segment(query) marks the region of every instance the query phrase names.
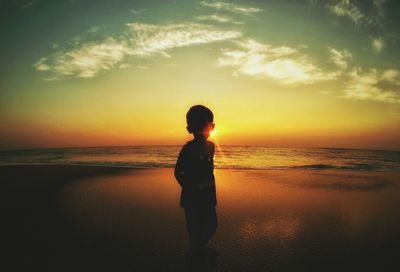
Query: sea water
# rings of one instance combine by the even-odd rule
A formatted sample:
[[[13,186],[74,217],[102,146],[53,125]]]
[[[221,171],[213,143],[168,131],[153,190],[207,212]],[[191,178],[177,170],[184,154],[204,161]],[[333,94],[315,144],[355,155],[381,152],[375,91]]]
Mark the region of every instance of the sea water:
[[[226,169],[307,169],[320,170],[329,169],[375,171],[400,171],[400,151],[369,150],[334,148],[282,148],[258,146],[217,146],[214,159],[215,168]],[[145,146],[94,147],[36,149],[0,151],[0,165],[21,164],[70,164],[128,167],[137,168],[171,168],[175,166],[176,160],[182,146],[170,145],[147,145]]]

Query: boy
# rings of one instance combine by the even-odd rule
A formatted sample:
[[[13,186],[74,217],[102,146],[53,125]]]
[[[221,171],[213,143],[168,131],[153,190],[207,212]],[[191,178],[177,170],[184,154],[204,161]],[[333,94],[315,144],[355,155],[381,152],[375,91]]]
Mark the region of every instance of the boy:
[[[177,160],[174,174],[176,179],[182,188],[180,200],[180,206],[184,208],[187,229],[190,242],[190,250],[193,256],[198,257],[205,256],[207,249],[207,244],[215,232],[217,227],[217,219],[215,207],[217,205],[215,183],[213,158],[215,147],[214,143],[207,140],[210,134],[210,131],[214,129],[213,114],[210,109],[202,105],[195,105],[190,108],[186,115],[188,132],[194,135],[194,139],[186,143],[181,150]]]

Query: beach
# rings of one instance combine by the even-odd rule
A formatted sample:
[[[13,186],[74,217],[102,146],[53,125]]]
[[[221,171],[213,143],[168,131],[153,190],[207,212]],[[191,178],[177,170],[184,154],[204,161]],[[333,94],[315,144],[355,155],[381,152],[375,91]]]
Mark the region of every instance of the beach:
[[[127,167],[113,167],[70,165],[10,165],[0,166],[3,208],[2,224],[6,253],[2,256],[11,271],[25,271],[29,270],[56,271],[188,271],[188,242],[183,211],[179,204],[180,187],[173,177],[173,168],[134,169]],[[219,253],[209,265],[209,271],[388,271],[396,267],[400,241],[400,201],[399,172],[294,169],[288,170],[216,169],[218,230],[209,245]]]

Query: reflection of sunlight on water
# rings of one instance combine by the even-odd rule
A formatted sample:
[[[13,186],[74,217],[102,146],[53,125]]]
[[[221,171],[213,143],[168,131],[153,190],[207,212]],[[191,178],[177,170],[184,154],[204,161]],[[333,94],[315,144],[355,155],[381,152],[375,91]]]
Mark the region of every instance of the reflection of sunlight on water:
[[[400,168],[400,152],[357,150],[310,148],[276,148],[261,146],[236,146],[224,145],[224,134],[227,130],[220,128],[216,135],[210,136],[210,141],[214,142],[216,146],[214,163],[216,168],[233,169],[285,169],[298,170],[302,169],[317,170],[337,169],[370,171],[377,170],[398,172]],[[174,167],[179,153],[182,147],[183,141],[181,145],[173,145],[98,147],[47,149],[16,151],[0,153],[0,164],[40,163],[73,164],[80,164],[150,168]],[[379,184],[372,185],[370,186],[379,186]]]
[[[283,217],[273,217],[268,219],[261,224],[261,232],[264,236],[268,236],[272,239],[287,240],[294,240],[300,229],[300,220],[292,215],[287,215]]]
[[[347,235],[353,238],[358,237],[363,231],[367,230],[370,222],[369,222],[371,218],[368,213],[364,211],[367,210],[372,211],[367,203],[362,203],[365,201],[361,198],[360,200],[350,205],[340,207],[341,218],[343,222],[347,227],[343,229]]]
[[[280,216],[271,216],[264,220],[253,220],[244,222],[240,227],[239,230],[242,242],[246,244],[263,243],[266,239],[270,243],[285,245],[290,242],[295,240],[301,228],[301,223],[299,218],[291,214]]]
[[[314,271],[327,271],[323,268],[327,260],[334,262],[343,256],[344,248],[351,264],[354,257],[363,256],[380,245],[378,259],[385,261],[385,254],[396,254],[399,234],[400,220],[398,215],[399,199],[398,173],[379,173],[380,178],[388,181],[387,186],[382,189],[369,189],[372,178],[370,173],[360,172],[352,173],[326,170],[322,173],[313,171],[241,170],[216,169],[216,174],[218,229],[211,241],[211,247],[215,247],[221,254],[218,261],[223,267],[222,271],[266,271],[265,267],[277,265],[283,269],[270,269],[274,271],[308,271],[305,267],[312,262],[319,267]],[[180,188],[173,176],[173,169],[148,169],[144,170],[132,170],[121,174],[91,177],[68,185],[59,197],[66,215],[76,227],[92,233],[116,234],[129,240],[132,245],[144,244],[157,256],[172,254],[176,249],[183,255],[188,246],[188,241],[183,210],[179,206]],[[298,269],[297,262],[303,262],[305,269]],[[328,271],[344,271],[339,269]]]
[[[214,143],[216,147],[216,151],[214,155],[216,158],[217,156],[217,161],[224,161],[225,159],[225,155],[223,149],[222,149],[216,136],[218,131],[214,130],[213,129],[214,133],[212,136],[212,140]],[[214,160],[215,162],[215,157]]]
[[[353,193],[353,197],[347,202],[339,206],[340,214],[340,218],[344,225],[343,232],[346,237],[353,240],[362,240],[372,233],[379,233],[378,229],[381,228],[385,230],[385,235],[389,235],[391,231],[396,232],[400,222],[393,224],[394,217],[392,216],[393,208],[397,209],[398,205],[395,204],[398,198],[399,192],[395,190],[380,191],[373,193],[358,193],[356,197]],[[382,200],[383,194],[385,199],[384,201]]]

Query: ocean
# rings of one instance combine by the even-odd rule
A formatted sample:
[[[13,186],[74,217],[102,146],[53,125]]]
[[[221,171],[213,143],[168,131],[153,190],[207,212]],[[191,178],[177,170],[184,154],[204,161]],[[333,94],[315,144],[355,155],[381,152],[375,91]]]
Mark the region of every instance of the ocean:
[[[400,151],[367,150],[334,148],[282,148],[255,146],[217,146],[214,160],[215,168],[230,169],[303,169],[322,170],[327,169],[373,171],[400,171]],[[176,159],[182,146],[147,146],[98,147],[56,148],[0,151],[0,165],[31,164],[70,164],[104,166],[113,166],[139,168],[171,168],[175,166]]]

